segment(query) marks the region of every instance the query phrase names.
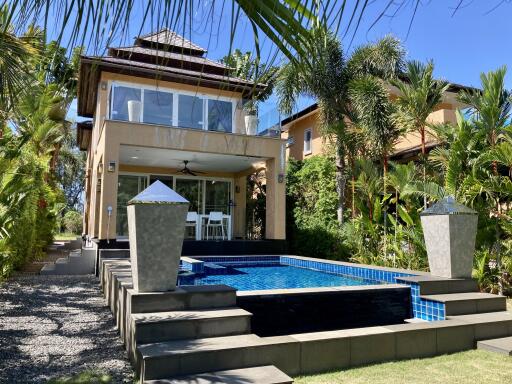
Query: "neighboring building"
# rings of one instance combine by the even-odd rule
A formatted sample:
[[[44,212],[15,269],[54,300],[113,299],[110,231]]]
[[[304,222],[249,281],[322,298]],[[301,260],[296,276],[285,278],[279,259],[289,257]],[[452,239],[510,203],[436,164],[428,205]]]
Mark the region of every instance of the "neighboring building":
[[[282,133],[281,137],[287,141],[287,159],[291,157],[297,160],[302,160],[310,156],[321,154],[325,152],[326,144],[321,134],[318,124],[318,107],[316,103],[292,115],[281,122]],[[429,116],[429,120],[434,123],[456,122],[456,110],[466,107],[457,100],[457,94],[461,89],[468,89],[463,86],[452,84],[446,93],[442,103],[438,105],[437,110]],[[418,132],[410,132],[398,140],[395,146],[394,151],[391,155],[391,159],[398,161],[407,161],[416,157],[421,151],[421,138]],[[436,146],[437,142],[435,137],[432,133],[427,133],[426,142],[427,151]],[[391,87],[390,92],[392,98],[396,96],[398,92],[397,88]]]
[[[242,99],[260,91],[266,86],[229,76],[229,67],[203,57],[207,51],[166,28],[158,32],[136,38],[133,46],[110,48],[106,57],[82,56],[80,66],[78,92],[78,114],[93,120],[78,125],[78,143],[81,149],[87,152],[87,163],[84,223],[84,234],[101,242],[105,240],[111,241],[127,236],[126,202],[158,178],[190,201],[190,210],[206,216],[211,210],[224,212],[233,239],[245,237],[246,176],[262,168],[266,170],[266,239],[285,239],[285,141],[275,137],[249,136],[245,134],[244,113],[241,107]]]

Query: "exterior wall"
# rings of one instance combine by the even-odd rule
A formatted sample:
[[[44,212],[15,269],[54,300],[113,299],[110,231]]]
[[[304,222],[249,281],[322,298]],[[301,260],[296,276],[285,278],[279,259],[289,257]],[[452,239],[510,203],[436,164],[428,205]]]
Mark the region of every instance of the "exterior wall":
[[[307,157],[322,154],[324,150],[324,141],[317,125],[317,113],[319,112],[315,111],[303,118],[291,123],[287,132],[284,132],[282,137],[288,141],[293,136],[294,144],[287,144],[287,158],[291,157],[298,160],[301,160]],[[305,154],[304,151],[304,134],[307,129],[311,129],[312,133],[311,153]]]
[[[310,156],[304,154],[304,130],[311,127],[313,136],[312,149],[311,155],[317,155],[325,152],[326,146],[325,140],[322,139],[319,128],[317,124],[318,114],[318,109],[292,122],[283,127],[282,138],[288,140],[289,136],[294,137],[295,143],[287,147],[287,158],[292,157],[298,160],[302,160]],[[461,103],[456,100],[456,95],[452,93],[448,93],[442,103],[438,105],[437,110],[430,114],[428,120],[432,123],[456,123],[456,110],[465,107]],[[394,150],[397,152],[416,147],[421,145],[421,138],[418,132],[408,132],[396,142]],[[435,141],[435,137],[431,131],[427,129],[426,144],[431,143]],[[396,90],[391,86],[390,93],[391,100],[396,98]]]

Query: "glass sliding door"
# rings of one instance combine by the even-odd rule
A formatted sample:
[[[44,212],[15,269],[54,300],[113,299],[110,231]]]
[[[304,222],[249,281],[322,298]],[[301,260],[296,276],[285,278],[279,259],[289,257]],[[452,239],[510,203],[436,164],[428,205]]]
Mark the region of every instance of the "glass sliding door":
[[[118,180],[117,207],[116,230],[118,236],[128,236],[127,204],[127,202],[147,187],[147,176],[129,175],[119,175]]]
[[[181,178],[177,177],[176,180],[176,184],[175,191],[186,199],[190,202],[189,211],[196,212],[200,214],[203,212],[203,195],[202,180]]]
[[[128,101],[141,101],[141,89],[123,86],[114,86],[112,89],[113,93],[111,97],[112,97],[111,111],[111,119],[116,120],[129,121],[128,110]]]
[[[173,98],[173,93],[144,89],[143,114],[143,123],[157,124],[171,126],[172,124]]]
[[[180,94],[178,97],[178,126],[181,127],[186,128],[203,129],[204,120],[204,101],[201,97],[185,95]]]
[[[213,131],[217,131],[230,133],[232,132],[233,114],[233,102],[227,101],[208,99],[208,130]]]
[[[172,176],[156,175],[150,175],[149,178],[149,185],[153,184],[154,182],[158,180],[168,187],[172,189],[174,188],[173,183],[173,178]]]
[[[205,215],[213,211],[222,212],[225,214],[230,214],[231,202],[231,182],[227,181],[205,180]]]

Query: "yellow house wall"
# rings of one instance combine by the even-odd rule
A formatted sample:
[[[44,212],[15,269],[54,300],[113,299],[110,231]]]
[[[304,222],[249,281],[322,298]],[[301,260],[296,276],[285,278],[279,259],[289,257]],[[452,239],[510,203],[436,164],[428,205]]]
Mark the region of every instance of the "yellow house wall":
[[[324,143],[317,124],[317,118],[318,112],[314,111],[310,115],[290,124],[289,130],[282,135],[284,139],[288,140],[290,136],[294,138],[294,143],[288,146],[287,151],[287,158],[291,157],[297,160],[302,160],[305,158],[316,155],[322,154],[324,150]],[[311,153],[307,154],[304,153],[304,134],[307,129],[312,129],[312,138]]]

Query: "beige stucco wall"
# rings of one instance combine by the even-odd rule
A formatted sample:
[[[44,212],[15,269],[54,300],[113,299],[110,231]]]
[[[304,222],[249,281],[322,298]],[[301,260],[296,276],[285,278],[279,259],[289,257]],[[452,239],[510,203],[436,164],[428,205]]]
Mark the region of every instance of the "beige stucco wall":
[[[309,157],[303,153],[304,146],[304,131],[308,128],[312,128],[313,137],[312,148],[312,152],[310,156],[325,153],[327,148],[328,143],[323,140],[317,123],[318,119],[318,109],[307,115],[290,123],[283,127],[282,139],[287,139],[292,135],[296,142],[287,148],[287,157],[292,157],[299,160]],[[457,101],[455,93],[447,93],[444,98],[443,102],[437,106],[437,110],[430,114],[428,120],[431,123],[456,123],[456,110],[465,106]],[[394,151],[401,151],[406,149],[415,147],[421,144],[421,136],[416,132],[409,132],[399,139],[395,145]],[[435,137],[431,131],[427,129],[427,136],[426,141],[427,143],[435,141]],[[390,86],[391,98],[396,98],[396,90]]]

